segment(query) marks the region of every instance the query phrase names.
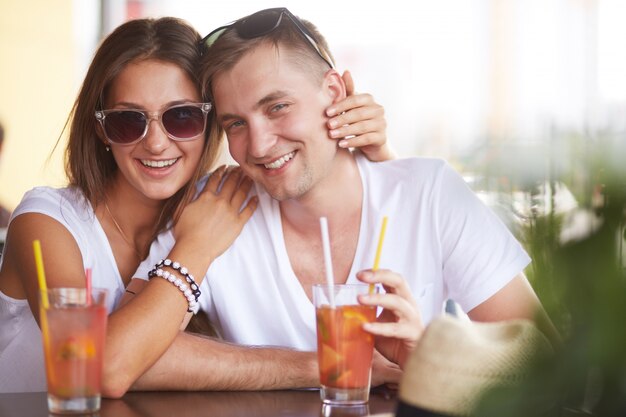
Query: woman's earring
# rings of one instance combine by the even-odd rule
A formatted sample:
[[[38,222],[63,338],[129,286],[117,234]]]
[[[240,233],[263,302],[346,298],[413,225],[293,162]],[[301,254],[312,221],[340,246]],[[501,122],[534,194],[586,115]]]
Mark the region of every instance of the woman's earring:
[[[107,144],[107,146],[105,146],[106,152],[110,152],[110,148]]]

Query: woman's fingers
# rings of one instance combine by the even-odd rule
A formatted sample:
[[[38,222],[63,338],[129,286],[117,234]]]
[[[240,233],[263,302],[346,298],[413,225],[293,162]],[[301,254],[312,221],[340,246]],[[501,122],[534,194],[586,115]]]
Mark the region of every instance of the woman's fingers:
[[[346,98],[341,102],[336,104],[336,110],[342,113],[328,120],[329,136],[334,139],[340,139],[339,145],[343,147],[380,147],[384,146],[387,140],[386,133],[386,120],[384,116],[384,108],[373,101],[372,95],[366,94],[360,94]]]
[[[384,108],[380,105],[376,103],[372,95],[367,93],[361,93],[346,97],[346,98],[330,106],[326,111],[326,115],[332,119],[329,119],[329,124],[338,126],[347,122],[360,120],[359,116],[363,114],[368,117],[374,117],[379,116],[384,113]],[[359,113],[348,114],[357,111]]]
[[[244,175],[240,167],[236,166],[221,166],[211,174],[201,193],[210,193],[216,196],[222,197],[230,201],[233,206],[240,208],[245,201],[251,188],[253,183],[248,177]]]
[[[384,130],[386,129],[385,120],[382,118],[377,118],[375,119],[370,119],[362,120],[349,124],[345,124],[335,129],[329,131],[330,136],[335,139],[342,139],[351,136],[360,136],[368,134],[375,134],[374,138],[379,138],[374,142],[365,143],[365,144],[376,145],[381,145],[385,143],[386,137]]]
[[[355,91],[354,81],[351,75],[350,71],[346,70],[343,74],[342,77],[344,81],[346,90],[346,95],[349,96],[353,95]]]
[[[256,196],[252,196],[241,211],[240,214],[240,219],[244,225],[247,221],[248,221],[256,209],[258,205],[258,197]]]
[[[201,193],[205,193],[210,192],[208,193],[216,194],[223,177],[226,171],[227,167],[226,165],[222,165],[213,172],[209,177]]]
[[[225,178],[218,193],[216,194],[220,195],[229,200],[231,199],[238,186],[241,179],[242,173],[241,168],[237,166],[232,166],[228,168],[225,174]]]
[[[231,202],[234,207],[240,208],[247,198],[253,183],[251,179],[245,176],[242,177],[236,189],[234,189],[231,198]]]
[[[340,113],[328,120],[329,126],[334,128],[344,125],[353,123],[364,120],[381,118],[384,123],[384,108],[380,105],[374,102],[372,96],[368,94],[359,94],[345,99],[336,105],[340,111]]]

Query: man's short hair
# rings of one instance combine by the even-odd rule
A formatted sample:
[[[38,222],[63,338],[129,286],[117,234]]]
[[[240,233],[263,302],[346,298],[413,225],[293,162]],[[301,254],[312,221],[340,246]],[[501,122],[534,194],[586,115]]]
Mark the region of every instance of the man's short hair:
[[[205,96],[213,97],[213,79],[220,73],[231,70],[246,54],[264,44],[272,44],[279,54],[279,47],[290,52],[288,59],[297,67],[310,74],[313,79],[320,84],[329,68],[328,63],[323,60],[301,33],[290,19],[282,19],[277,28],[268,33],[261,36],[249,39],[243,38],[232,27],[227,30],[208,48],[204,52],[202,59],[200,76]],[[313,24],[305,20],[300,19],[303,24],[309,31],[318,45],[327,53],[331,60],[333,59],[325,39]]]

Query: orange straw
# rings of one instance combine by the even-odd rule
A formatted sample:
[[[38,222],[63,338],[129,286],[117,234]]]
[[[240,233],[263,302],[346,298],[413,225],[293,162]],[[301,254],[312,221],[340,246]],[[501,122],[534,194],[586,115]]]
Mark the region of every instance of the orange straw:
[[[92,272],[91,268],[86,268],[85,272],[86,276],[86,306],[90,306],[92,302]]]
[[[388,217],[384,215],[381,228],[379,236],[378,244],[375,256],[374,264],[372,270],[374,271],[378,270],[380,258],[382,250],[383,243],[385,235]],[[369,289],[369,293],[372,294],[375,288],[374,284],[370,284]]]
[[[46,281],[41,248],[40,240],[34,240],[33,245],[37,274],[38,281],[41,293],[41,298],[43,306],[46,310],[49,306],[49,302],[48,298]]]

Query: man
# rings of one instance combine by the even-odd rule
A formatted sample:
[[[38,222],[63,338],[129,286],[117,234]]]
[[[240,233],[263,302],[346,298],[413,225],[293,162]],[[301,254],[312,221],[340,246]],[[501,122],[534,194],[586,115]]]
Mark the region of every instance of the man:
[[[205,38],[203,81],[214,101],[217,121],[227,135],[231,156],[255,182],[260,205],[231,248],[213,262],[202,285],[201,305],[226,340],[249,346],[284,346],[303,351],[315,351],[315,315],[311,304],[311,284],[325,282],[319,217],[328,217],[335,282],[358,282],[356,274],[372,266],[380,221],[385,214],[390,218],[380,265],[387,270],[359,273],[359,280],[384,283],[387,292],[362,301],[384,307],[383,321],[366,329],[379,336],[376,348],[389,360],[402,366],[407,352],[419,337],[423,326],[442,313],[444,303],[448,297],[457,301],[473,321],[497,321],[511,318],[533,318],[542,307],[522,272],[530,259],[495,215],[480,202],[463,181],[443,160],[417,159],[372,163],[342,147],[328,137],[324,109],[346,96],[345,83],[335,69],[327,45],[313,26],[300,20],[285,9],[267,9],[218,29]],[[150,253],[147,269],[173,245],[173,235],[164,235]]]

